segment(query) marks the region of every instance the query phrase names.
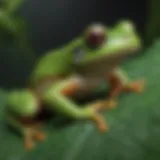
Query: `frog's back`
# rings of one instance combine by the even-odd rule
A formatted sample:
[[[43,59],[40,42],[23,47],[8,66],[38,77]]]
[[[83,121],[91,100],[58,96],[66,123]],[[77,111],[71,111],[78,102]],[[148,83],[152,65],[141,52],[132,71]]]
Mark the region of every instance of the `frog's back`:
[[[72,68],[72,51],[74,47],[80,43],[81,43],[81,41],[80,39],[76,39],[67,45],[61,48],[60,48],[53,50],[52,50],[44,55],[38,62],[35,67],[31,75],[30,79],[30,83],[33,84],[34,84],[47,77],[57,77],[63,75],[69,74],[71,72]]]
[[[65,51],[65,49],[61,49],[59,50],[54,50],[50,52],[49,52],[43,57],[39,60],[34,69],[32,73],[30,78],[30,82],[33,84],[37,83],[37,82],[46,77],[50,77],[53,76],[57,77],[62,74],[65,74],[70,71],[71,66],[70,65],[70,56],[67,52],[63,52]]]

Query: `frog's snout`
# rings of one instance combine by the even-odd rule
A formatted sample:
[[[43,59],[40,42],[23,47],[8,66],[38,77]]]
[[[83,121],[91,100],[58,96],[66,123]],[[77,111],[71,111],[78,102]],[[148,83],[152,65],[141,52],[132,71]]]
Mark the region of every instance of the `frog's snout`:
[[[128,32],[132,32],[135,28],[135,25],[133,24],[134,23],[129,20],[124,20],[120,22],[119,22],[117,27],[122,29],[127,32],[128,30]]]

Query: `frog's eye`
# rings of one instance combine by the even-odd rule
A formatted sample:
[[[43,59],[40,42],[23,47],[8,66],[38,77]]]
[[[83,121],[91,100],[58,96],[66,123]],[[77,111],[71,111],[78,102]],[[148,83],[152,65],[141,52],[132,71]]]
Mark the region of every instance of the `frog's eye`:
[[[73,52],[73,60],[75,64],[77,64],[81,62],[83,60],[84,56],[84,51],[80,48],[76,48]]]
[[[88,27],[85,33],[85,37],[87,41],[88,44],[92,46],[97,47],[101,46],[103,44],[106,37],[105,31],[105,27],[103,25],[99,24],[92,24],[92,25]]]

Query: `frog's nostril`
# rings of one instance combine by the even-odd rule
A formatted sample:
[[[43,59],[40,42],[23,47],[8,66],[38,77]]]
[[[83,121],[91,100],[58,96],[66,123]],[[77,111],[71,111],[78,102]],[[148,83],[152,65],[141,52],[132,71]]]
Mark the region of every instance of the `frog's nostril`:
[[[84,57],[85,52],[81,49],[83,48],[77,48],[73,51],[73,56],[74,60],[73,60],[75,64],[76,62],[76,64],[82,61]]]

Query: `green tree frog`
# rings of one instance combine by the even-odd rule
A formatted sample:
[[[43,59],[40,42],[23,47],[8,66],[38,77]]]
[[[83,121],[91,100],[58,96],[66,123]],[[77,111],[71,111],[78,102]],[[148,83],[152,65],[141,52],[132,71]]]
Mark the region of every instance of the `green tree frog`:
[[[18,130],[25,137],[25,146],[28,150],[34,146],[34,140],[42,140],[45,138],[45,134],[41,131],[38,120],[36,122],[36,116],[43,111],[44,105],[50,113],[55,113],[55,112],[67,117],[79,120],[90,120],[95,123],[99,131],[106,131],[109,127],[103,117],[99,112],[100,110],[112,108],[116,105],[116,99],[122,91],[140,92],[143,91],[144,86],[144,82],[140,80],[131,81],[124,72],[118,67],[128,56],[137,52],[141,47],[141,41],[132,22],[127,20],[123,20],[116,24],[113,28],[104,26],[103,24],[91,24],[85,29],[82,35],[62,47],[50,51],[40,58],[36,64],[34,69],[29,78],[29,86],[20,90],[13,90],[8,96],[8,123]],[[109,99],[96,101],[82,106],[75,103],[74,98],[81,97],[91,94],[95,88],[101,85],[104,80],[110,85]]]

